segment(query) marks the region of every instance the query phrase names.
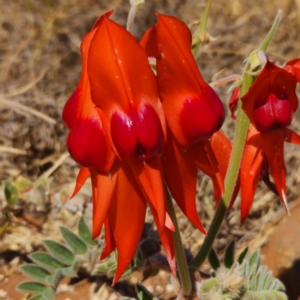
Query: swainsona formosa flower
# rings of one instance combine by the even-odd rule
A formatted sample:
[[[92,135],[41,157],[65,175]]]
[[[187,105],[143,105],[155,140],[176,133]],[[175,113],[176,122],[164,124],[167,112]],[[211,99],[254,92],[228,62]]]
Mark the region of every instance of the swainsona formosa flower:
[[[202,77],[191,51],[191,45],[192,39],[190,29],[181,21],[174,17],[158,14],[158,23],[146,32],[141,42],[148,56],[156,58],[157,79],[162,103],[168,126],[167,142],[164,150],[163,161],[164,175],[168,188],[181,209],[197,228],[205,232],[197,213],[195,201],[197,174],[198,168],[211,177],[214,185],[217,202],[223,192],[223,180],[225,176],[227,166],[220,169],[219,162],[216,157],[220,144],[214,143],[217,147],[213,148],[210,138],[222,127],[224,119],[224,108],[219,98],[212,88],[206,83]],[[221,153],[223,161],[228,162],[232,144],[221,133],[217,133],[216,138],[226,142],[225,152]]]
[[[113,284],[119,279],[131,261],[135,252],[142,232],[147,203],[150,207],[167,257],[172,271],[175,275],[175,262],[171,230],[174,230],[172,222],[166,211],[163,179],[162,174],[161,156],[166,136],[166,128],[163,110],[158,94],[156,79],[148,63],[147,57],[139,43],[123,28],[108,18],[112,12],[108,12],[99,18],[92,29],[86,36],[81,44],[82,66],[82,73],[80,82],[77,89],[66,104],[63,114],[63,119],[71,130],[69,136],[67,145],[71,155],[82,167],[78,175],[75,193],[80,189],[86,179],[91,175],[93,192],[93,238],[98,237],[104,224],[105,234],[105,245],[101,258],[105,258],[116,248],[118,252],[118,264]]]
[[[297,81],[297,77],[282,68],[276,66],[276,65],[268,60],[262,71],[250,88],[247,94],[242,97],[242,107],[249,118],[252,126],[249,131],[242,160],[240,173],[241,193],[242,198],[241,203],[241,216],[242,222],[248,215],[252,204],[255,191],[262,165],[264,157],[266,158],[270,172],[274,180],[276,189],[281,201],[287,210],[286,193],[286,175],[283,152],[284,141],[300,145],[300,136],[288,128],[291,123],[294,113],[298,106],[298,99],[295,92]]]

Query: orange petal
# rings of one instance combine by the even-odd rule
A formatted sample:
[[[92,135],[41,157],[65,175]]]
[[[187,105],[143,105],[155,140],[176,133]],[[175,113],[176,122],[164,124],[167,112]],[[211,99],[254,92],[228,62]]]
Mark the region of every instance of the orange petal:
[[[202,232],[206,235],[206,232],[199,218],[196,206],[196,188],[198,167],[196,165],[193,159],[185,149],[176,142],[171,132],[169,132],[165,150],[165,156],[163,160],[164,177],[170,192],[180,208],[190,221]]]
[[[189,148],[187,153],[192,156],[195,162],[199,169],[207,175],[211,177],[214,187],[215,200],[216,200],[217,204],[220,198],[224,193],[224,184],[222,176],[219,169],[219,165],[217,160],[215,156],[209,140],[207,141],[199,142]]]
[[[241,196],[241,222],[244,222],[248,215],[250,211],[254,198],[256,188],[259,178],[263,160],[263,155],[262,150],[260,144],[260,136],[253,126],[248,133],[247,139],[243,154],[241,165],[240,174]]]
[[[144,196],[157,212],[158,220],[157,227],[161,229],[165,226],[166,209],[165,204],[165,192],[164,181],[162,177],[163,172],[162,170],[161,157],[155,156],[145,161],[139,160],[132,161],[130,164],[133,173],[140,187],[144,194]]]
[[[265,132],[261,133],[261,145],[265,155],[268,161],[270,172],[274,180],[277,191],[279,195],[280,199],[286,210],[289,213],[286,197],[286,171],[285,167],[283,151],[285,138],[285,134],[284,130],[279,130],[272,132]]]
[[[76,195],[80,190],[81,188],[84,184],[90,175],[90,172],[88,168],[81,167],[79,172],[77,176],[76,183],[74,190],[71,197],[69,198],[71,199],[76,196]]]
[[[138,184],[134,179],[130,166],[123,163],[116,174],[117,179],[111,204],[109,208],[108,215],[110,226],[113,233],[118,253],[118,263],[117,268],[113,282],[113,286],[118,281],[130,263],[137,249],[142,232],[145,218],[146,206],[143,195]]]
[[[104,222],[105,236],[105,242],[104,247],[101,254],[100,259],[100,260],[104,259],[109,256],[116,247],[115,237],[114,237],[111,226],[110,227],[109,219],[110,218],[106,217]]]
[[[181,21],[177,18],[158,14],[159,22],[149,31],[141,42],[146,51],[149,56],[156,54],[157,58],[156,64],[157,68],[157,76],[160,94],[163,100],[163,106],[167,121],[173,134],[181,145],[187,146],[201,139],[208,138],[212,135],[212,133],[219,129],[224,119],[224,109],[220,100],[213,90],[203,79],[200,73],[197,65],[191,52],[191,33],[188,27]],[[157,50],[152,44],[156,44]]]
[[[97,22],[93,39],[90,45],[88,61],[88,71],[91,88],[91,93],[92,99],[96,106],[103,110],[109,119],[116,110],[128,111],[133,107],[137,108],[142,103],[151,105],[155,109],[161,120],[164,124],[164,116],[162,112],[160,100],[158,96],[158,90],[155,76],[149,65],[147,56],[138,42],[127,30],[114,22],[108,19],[108,15],[104,14]]]
[[[101,229],[103,225],[105,219],[110,205],[111,205],[114,193],[116,186],[117,175],[116,173],[111,176],[104,175],[94,170],[91,170],[92,187],[93,195],[93,224],[92,237],[95,238],[100,235]]]
[[[300,145],[300,136],[295,132],[287,128],[284,130],[285,140],[287,142],[292,143],[298,145]]]
[[[224,182],[226,175],[228,166],[231,155],[232,148],[232,144],[228,138],[220,131],[219,131],[214,134],[213,135],[210,141],[214,154],[218,162],[218,165],[221,176]],[[240,176],[238,176],[232,196],[229,204],[228,209],[230,209],[234,202],[238,194],[240,188],[239,177]],[[215,190],[215,198],[218,205],[221,196],[220,189],[218,188],[216,189]],[[216,181],[215,186],[217,183]],[[219,193],[216,192],[218,191]]]

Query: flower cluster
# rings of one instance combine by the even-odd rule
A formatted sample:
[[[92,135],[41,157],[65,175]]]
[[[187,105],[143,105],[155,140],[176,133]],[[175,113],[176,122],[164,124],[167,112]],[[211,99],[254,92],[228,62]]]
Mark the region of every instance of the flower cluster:
[[[112,10],[99,18],[92,29],[84,38],[81,45],[82,74],[77,88],[66,104],[63,113],[63,119],[70,131],[66,145],[71,155],[81,166],[73,196],[77,193],[88,177],[91,176],[93,195],[93,238],[97,237],[104,225],[105,235],[105,246],[100,259],[107,257],[116,248],[118,252],[118,265],[114,279],[114,283],[120,278],[134,256],[142,232],[147,204],[150,208],[172,272],[176,273],[172,233],[174,226],[166,208],[165,184],[184,213],[198,229],[205,233],[197,213],[195,199],[198,168],[211,177],[214,185],[216,200],[219,200],[224,191],[224,179],[231,149],[231,144],[223,134],[218,132],[224,120],[224,108],[219,98],[213,90],[202,78],[191,52],[191,33],[185,24],[176,18],[158,15],[159,23],[149,30],[140,43],[126,30],[109,19]],[[153,73],[148,61],[148,57],[155,57],[157,76]]]
[[[260,176],[272,191],[279,195],[281,201],[288,212],[286,197],[286,175],[283,151],[285,141],[291,143],[300,145],[300,136],[288,128],[291,122],[298,105],[298,99],[295,91],[296,85],[300,78],[299,59],[296,59],[289,62],[282,68],[267,60],[265,65],[248,92],[241,98],[242,102],[242,107],[249,119],[251,124],[248,133],[245,147],[242,159],[240,173],[241,197],[241,220],[244,221],[249,213],[253,202],[255,190]],[[233,93],[230,105],[233,110],[238,99],[239,89],[236,89]],[[269,178],[269,172],[275,181],[272,183]]]

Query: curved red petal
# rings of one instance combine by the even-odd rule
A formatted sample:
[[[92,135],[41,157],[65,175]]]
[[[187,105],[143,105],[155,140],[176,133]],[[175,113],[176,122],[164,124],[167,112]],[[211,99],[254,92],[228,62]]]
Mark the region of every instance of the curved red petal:
[[[285,208],[288,213],[288,208],[286,200],[286,171],[285,167],[283,151],[285,138],[285,134],[283,130],[278,130],[273,132],[266,132],[261,133],[261,145],[265,155],[268,161],[270,172],[274,180],[275,185],[281,201]]]
[[[285,141],[291,143],[298,145],[300,145],[300,136],[295,132],[287,128],[285,129],[284,130]]]
[[[266,102],[271,94],[276,95],[280,100],[283,95],[289,101],[293,112],[297,109],[298,105],[298,99],[295,93],[296,84],[297,82],[296,78],[285,70],[278,67],[274,64],[269,61],[267,61],[266,65],[249,90],[248,93],[241,98],[243,110],[245,111],[249,118],[252,124],[255,124],[254,112],[258,101]]]
[[[241,163],[240,175],[241,195],[241,223],[245,220],[249,214],[254,198],[256,188],[259,178],[263,160],[263,154],[260,143],[260,135],[253,126],[248,133],[246,142]]]
[[[95,34],[90,46],[88,61],[88,70],[91,87],[91,93],[93,102],[109,116],[119,109],[126,111],[132,107],[137,107],[142,103],[151,105],[157,112],[160,118],[164,119],[161,109],[161,105],[158,94],[156,79],[149,65],[147,56],[135,38],[127,31],[122,27],[107,18],[107,15],[103,15],[98,21],[97,27],[95,29]]]
[[[104,259],[110,255],[116,248],[116,244],[112,229],[108,217],[106,217],[104,223],[105,234],[104,239],[105,240],[104,247],[101,254],[100,259],[100,260]]]
[[[188,149],[188,154],[192,156],[195,162],[199,169],[211,178],[214,186],[214,190],[215,198],[217,205],[220,198],[224,193],[224,180],[221,173],[219,168],[219,164],[215,156],[213,149],[212,149],[210,140],[207,141],[199,142],[189,148]]]
[[[122,164],[117,173],[116,174],[117,177],[116,184],[114,191],[114,195],[108,213],[109,222],[115,239],[116,246],[118,253],[118,263],[117,268],[113,282],[113,286],[118,281],[130,263],[136,251],[142,233],[146,210],[146,202],[138,184],[135,179],[130,167],[128,164]]]
[[[158,219],[157,228],[161,229],[165,226],[166,216],[165,191],[162,166],[160,157],[155,156],[145,161],[139,160],[132,161],[130,164],[133,173],[143,193],[149,204],[151,203],[152,207],[156,210]]]
[[[164,110],[168,124],[179,143],[186,146],[211,136],[213,132],[219,129],[224,119],[224,109],[220,100],[213,90],[203,79],[198,69],[198,67],[191,52],[191,33],[187,26],[181,21],[176,18],[158,14],[159,22],[146,35],[141,43],[145,48],[149,56],[153,55],[157,51],[157,75],[160,95],[162,96]],[[151,44],[153,43],[157,44],[157,50]],[[203,122],[198,122],[200,118]]]
[[[290,61],[285,64],[284,69],[295,76],[297,80],[297,82],[300,82],[300,58],[298,58]]]
[[[88,168],[95,168],[100,171],[108,173],[112,166],[115,157],[109,145],[107,140],[106,135],[102,127],[102,123],[98,114],[95,109],[90,112],[88,116],[84,118],[80,118],[73,126],[68,136],[67,143],[67,148],[74,160],[82,166]]]
[[[217,160],[220,173],[223,180],[224,182],[226,175],[228,166],[231,155],[232,149],[232,144],[228,138],[220,131],[219,131],[215,133],[214,133],[210,141],[212,149]],[[239,192],[240,187],[239,176],[238,176],[228,208],[229,209],[230,209],[234,202]],[[215,196],[217,204],[218,205],[221,196],[221,192],[219,188],[215,189]],[[218,184],[217,181],[216,184]]]
[[[95,170],[91,170],[92,189],[93,195],[93,224],[92,237],[95,238],[100,235],[101,230],[109,208],[113,204],[111,204],[114,198],[115,189],[117,188],[117,173],[113,174],[111,177],[100,173]]]
[[[164,177],[170,192],[180,208],[190,221],[202,232],[206,235],[206,232],[199,218],[196,206],[196,188],[198,168],[195,163],[194,160],[184,148],[176,142],[171,132],[168,132],[168,137],[164,152],[165,156],[162,161],[163,167]]]
[[[81,167],[76,179],[76,184],[73,192],[71,197],[69,198],[71,199],[76,196],[76,195],[80,190],[81,188],[84,184],[90,175],[90,172],[88,168]]]

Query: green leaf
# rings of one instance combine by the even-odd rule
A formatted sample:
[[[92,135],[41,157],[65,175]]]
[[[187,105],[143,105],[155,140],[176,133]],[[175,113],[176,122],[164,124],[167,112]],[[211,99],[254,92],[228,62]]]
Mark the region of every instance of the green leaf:
[[[79,269],[80,265],[80,263],[76,261],[75,262],[72,266],[64,268],[65,269],[62,269],[63,274],[68,277],[77,277],[78,275],[77,273]]]
[[[242,263],[246,256],[248,252],[248,247],[246,247],[239,256],[238,259],[238,263],[241,264],[242,264]]]
[[[56,287],[57,287],[60,282],[65,276],[62,270],[64,269],[60,269],[58,270],[52,275],[47,278],[47,281],[51,286]]]
[[[30,277],[35,280],[42,282],[45,282],[47,277],[50,275],[51,275],[51,273],[45,269],[35,264],[24,264],[19,267],[22,272],[29,277]]]
[[[37,264],[45,268],[50,271],[55,271],[57,270],[65,267],[65,265],[60,262],[53,257],[53,256],[46,252],[40,251],[30,254],[29,257],[30,259]]]
[[[66,227],[60,226],[60,230],[66,242],[72,249],[75,252],[82,255],[86,253],[87,253],[88,249],[87,246],[84,241]]]
[[[41,283],[37,282],[29,281],[27,281],[22,283],[17,286],[17,290],[21,291],[21,292],[37,294],[42,294],[48,287],[45,285]]]
[[[55,300],[55,290],[52,288],[50,287],[46,289],[43,293],[43,295],[42,293],[44,299],[47,300]]]
[[[74,255],[67,247],[60,243],[50,240],[44,240],[43,243],[52,255],[59,261],[64,264],[68,265],[72,265],[75,259],[75,257]]]
[[[8,181],[4,181],[4,192],[6,200],[9,206],[10,205],[15,205],[18,201],[18,191],[16,187],[10,182]]]
[[[98,244],[97,241],[92,239],[92,236],[91,231],[87,223],[86,222],[84,217],[82,216],[80,220],[79,219],[78,230],[79,235],[83,241],[87,244],[91,246],[95,246]]]
[[[220,262],[216,253],[212,247],[209,253],[208,258],[208,259],[211,266],[214,270],[217,270],[220,266]]]
[[[138,298],[141,300],[159,300],[158,298],[153,295],[142,285],[138,283],[136,286],[138,293]]]
[[[233,266],[234,260],[235,243],[235,240],[233,240],[228,246],[226,249],[224,257],[224,264],[226,268],[231,268],[232,264]]]

